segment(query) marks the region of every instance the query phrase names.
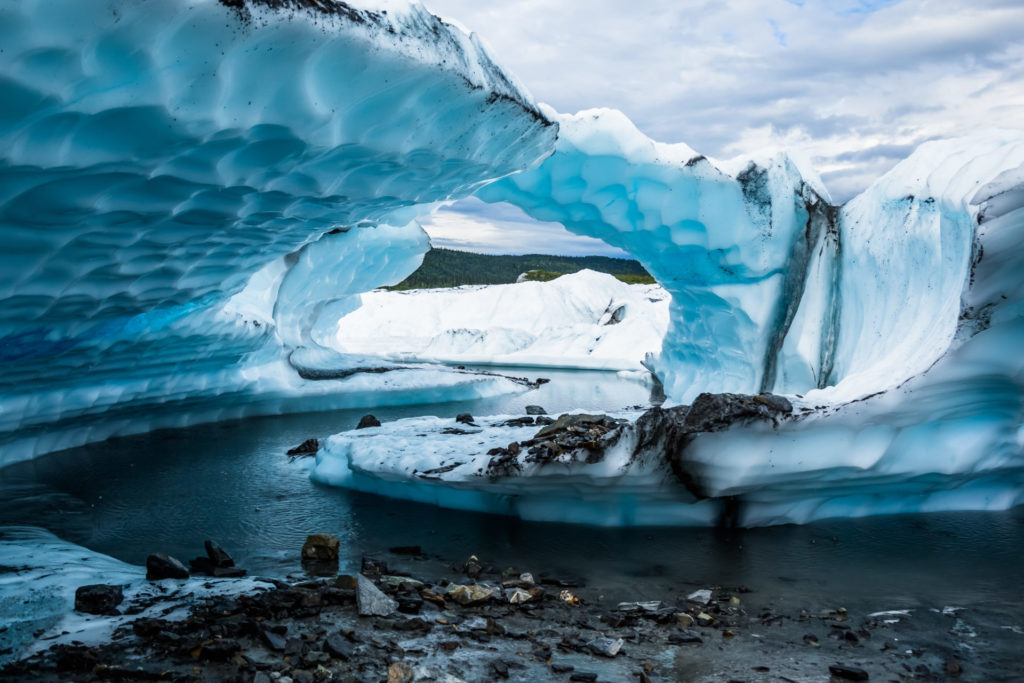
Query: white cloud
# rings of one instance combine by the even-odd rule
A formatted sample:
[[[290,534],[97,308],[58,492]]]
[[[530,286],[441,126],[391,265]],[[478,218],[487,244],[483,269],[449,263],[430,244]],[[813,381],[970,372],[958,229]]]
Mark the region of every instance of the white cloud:
[[[421,223],[431,239],[432,246],[482,253],[507,254],[541,254],[564,255],[580,254],[632,258],[627,254],[596,239],[572,234],[560,224],[535,221],[517,208],[506,204],[490,205],[472,197],[438,210]]]
[[[958,136],[978,127],[1023,127],[1024,119],[1024,6],[1017,0],[870,0],[820,1],[710,0],[706,1],[652,0],[632,4],[614,0],[510,0],[482,3],[477,0],[425,0],[429,8],[480,33],[535,97],[566,113],[600,105],[621,109],[651,137],[668,142],[684,141],[702,153],[723,158],[756,151],[760,146],[797,146],[814,161],[837,199],[845,200],[899,160],[894,150],[907,151],[926,138]]]

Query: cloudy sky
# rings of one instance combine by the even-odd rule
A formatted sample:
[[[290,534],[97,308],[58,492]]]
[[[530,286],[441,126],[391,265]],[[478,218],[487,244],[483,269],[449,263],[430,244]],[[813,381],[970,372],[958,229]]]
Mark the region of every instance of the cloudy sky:
[[[836,200],[845,202],[927,139],[962,135],[977,127],[1024,128],[1024,2],[1018,0],[501,0],[423,0],[431,10],[481,34],[536,98],[566,113],[599,106],[621,109],[650,137],[667,142],[683,142],[712,157],[726,158],[768,147],[798,148],[813,160]],[[510,207],[492,207],[471,199],[438,212],[428,227],[437,242],[490,251],[522,251],[523,240],[544,232],[531,246],[551,240],[553,252],[609,253],[608,247],[545,229]]]

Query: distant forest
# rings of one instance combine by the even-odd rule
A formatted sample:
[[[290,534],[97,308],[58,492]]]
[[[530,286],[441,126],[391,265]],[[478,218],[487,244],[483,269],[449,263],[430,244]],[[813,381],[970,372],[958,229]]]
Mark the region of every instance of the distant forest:
[[[573,273],[585,269],[611,274],[630,284],[653,283],[653,279],[636,260],[598,256],[556,256],[535,254],[529,255],[490,255],[439,248],[433,248],[425,254],[423,264],[405,280],[390,289],[400,290],[448,287],[467,285],[503,284],[515,283],[521,274],[528,273],[527,280],[549,280],[563,274]]]

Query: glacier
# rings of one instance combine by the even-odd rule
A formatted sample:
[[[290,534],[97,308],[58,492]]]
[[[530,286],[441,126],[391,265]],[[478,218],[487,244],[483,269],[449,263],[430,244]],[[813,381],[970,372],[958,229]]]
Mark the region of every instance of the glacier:
[[[668,324],[668,294],[658,285],[626,285],[611,275],[585,270],[544,282],[522,282],[516,284],[405,291],[379,290],[361,295],[358,307],[338,318],[332,346],[341,353],[379,355],[390,359],[487,365],[547,367],[639,371],[647,353],[659,350]]]
[[[0,465],[119,434],[267,413],[486,397],[524,389],[504,377],[439,366],[437,361],[625,368],[642,361],[665,388],[667,407],[614,415],[624,421],[598,461],[579,453],[547,465],[517,460],[516,474],[418,477],[462,457],[486,471],[486,451],[531,439],[492,425],[516,416],[486,418],[486,446],[445,435],[441,421],[333,436],[312,473],[320,481],[453,506],[605,524],[776,523],[900,511],[1004,508],[1021,503],[1024,490],[1024,308],[1021,237],[1024,226],[1024,132],[982,130],[962,139],[928,142],[849,203],[837,207],[807,161],[783,152],[715,161],[684,145],[652,142],[618,111],[593,110],[567,115],[535,102],[476,36],[412,3],[251,0],[0,0],[0,276]],[[586,275],[555,286],[548,313],[583,326],[560,338],[541,312],[530,314],[529,338],[498,290],[408,295],[371,291],[412,273],[430,244],[416,220],[446,201],[469,196],[506,204],[632,253],[659,282],[661,302],[644,302],[645,289],[611,290]],[[727,410],[727,424],[694,422],[697,409],[724,394],[725,405],[758,405],[784,394],[792,411],[770,417]],[[410,456],[409,428],[431,433],[438,448]],[[451,308],[455,295],[472,300],[464,316]],[[605,325],[622,304],[627,328]]]
[[[434,394],[454,400],[518,389],[490,378],[443,375],[437,370],[388,372],[384,385],[366,376],[309,381],[289,365],[291,357],[314,368],[361,368],[360,360],[330,356],[311,342],[319,311],[343,308],[342,279],[352,293],[399,281],[415,268],[427,244],[414,219],[440,201],[468,195],[485,182],[531,166],[549,153],[558,127],[542,115],[519,84],[497,64],[477,38],[415,5],[366,10],[341,3],[231,2],[184,0],[145,4],[103,0],[3,0],[0,8],[0,236],[0,464],[124,433],[262,413],[425,400]],[[259,273],[264,284],[281,298],[272,320],[224,316],[221,309]],[[394,243],[357,238],[367,228]],[[361,249],[377,243],[374,255]]]

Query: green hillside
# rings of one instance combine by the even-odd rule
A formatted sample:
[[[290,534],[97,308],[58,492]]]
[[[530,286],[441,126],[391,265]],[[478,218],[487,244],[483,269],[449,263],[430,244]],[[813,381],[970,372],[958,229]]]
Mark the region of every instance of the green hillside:
[[[549,280],[560,275],[587,269],[611,274],[630,284],[653,283],[653,279],[636,260],[598,256],[507,255],[489,255],[438,248],[432,248],[426,255],[420,268],[402,282],[390,289],[400,290],[447,287],[474,284],[513,284],[521,274],[533,271],[528,279]]]

